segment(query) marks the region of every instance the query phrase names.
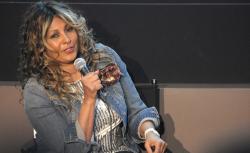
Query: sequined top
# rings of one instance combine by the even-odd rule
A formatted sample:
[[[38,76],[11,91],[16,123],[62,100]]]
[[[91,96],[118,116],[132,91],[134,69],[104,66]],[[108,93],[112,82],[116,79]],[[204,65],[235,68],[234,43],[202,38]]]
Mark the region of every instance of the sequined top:
[[[121,151],[123,151],[134,152],[126,146],[123,142],[121,138],[122,138],[122,127],[121,129],[122,124],[122,120],[117,113],[102,100],[98,98],[97,98],[96,102],[95,111],[94,133],[93,137],[96,142],[101,145],[102,152],[107,153],[113,153]],[[77,81],[71,84],[72,90],[76,90],[80,91],[81,95],[77,98],[81,98],[83,94],[83,87],[81,81]]]

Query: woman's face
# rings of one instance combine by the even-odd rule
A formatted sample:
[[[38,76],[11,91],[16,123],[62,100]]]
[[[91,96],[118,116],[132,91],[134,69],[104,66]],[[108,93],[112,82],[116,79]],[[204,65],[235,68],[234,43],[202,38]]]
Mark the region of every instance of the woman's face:
[[[78,36],[75,29],[69,25],[63,20],[56,16],[53,19],[51,24],[48,29],[47,33],[45,37],[47,43],[46,48],[47,48],[47,52],[46,52],[49,57],[63,65],[63,64],[67,64],[72,63],[75,59],[77,55],[78,49]]]

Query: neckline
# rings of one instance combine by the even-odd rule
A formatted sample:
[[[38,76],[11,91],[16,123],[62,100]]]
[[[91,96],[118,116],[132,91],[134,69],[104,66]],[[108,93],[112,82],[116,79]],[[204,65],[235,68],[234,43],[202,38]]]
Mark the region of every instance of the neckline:
[[[79,79],[77,80],[72,82],[68,82],[68,84],[77,84],[82,81]]]

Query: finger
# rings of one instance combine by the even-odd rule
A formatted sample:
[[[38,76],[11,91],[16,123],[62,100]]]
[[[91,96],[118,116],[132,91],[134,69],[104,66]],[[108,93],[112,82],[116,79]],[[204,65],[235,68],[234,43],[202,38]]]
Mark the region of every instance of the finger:
[[[93,72],[91,72],[91,73],[87,75],[84,79],[85,80],[87,80],[91,82],[94,81],[99,80],[99,79],[98,75]]]
[[[94,78],[93,77],[85,80],[83,80],[83,86],[86,88],[91,90],[92,91],[98,90],[102,87],[101,82],[99,79],[93,80]]]
[[[165,149],[163,148],[165,148],[165,144],[162,144],[161,147],[161,153],[164,153]]]
[[[96,81],[100,80],[99,76],[95,74],[91,77],[91,80]]]
[[[144,145],[147,152],[148,153],[153,153],[150,145],[146,142]]]
[[[157,143],[155,146],[154,144],[155,148],[154,153],[161,153],[161,143]]]
[[[96,72],[91,72],[89,73],[91,77],[92,76],[98,76],[99,71],[94,71]]]
[[[101,81],[102,80],[98,79],[94,82],[97,82],[95,83],[101,85]]]
[[[98,70],[97,69],[94,73],[98,75],[100,71]]]
[[[83,81],[84,80],[87,80],[93,76],[94,74],[94,72],[91,72],[87,73],[87,74],[82,76]]]
[[[97,90],[101,89],[103,87],[100,80],[97,80],[96,82]]]
[[[159,141],[160,146],[159,144],[160,148],[160,152],[162,153],[164,151],[164,147],[165,143],[162,139],[160,143]]]
[[[102,84],[97,84],[96,86],[96,90],[98,90],[102,88],[103,87]]]
[[[164,143],[162,143],[160,148],[160,152],[163,153],[164,153]]]
[[[167,147],[167,143],[165,142],[163,146],[163,148],[162,153],[164,153],[166,151]]]

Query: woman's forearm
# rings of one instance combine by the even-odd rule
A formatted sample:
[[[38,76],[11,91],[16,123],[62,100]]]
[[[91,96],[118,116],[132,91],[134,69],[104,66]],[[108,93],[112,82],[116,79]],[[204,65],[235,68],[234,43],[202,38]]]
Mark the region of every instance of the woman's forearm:
[[[144,138],[145,137],[144,134],[147,129],[151,128],[155,128],[154,123],[152,121],[148,120],[147,120],[143,122],[140,127],[139,132],[141,137]]]
[[[79,124],[83,131],[85,137],[85,141],[90,142],[92,136],[93,130],[94,120],[95,104],[95,100],[97,99],[89,98],[85,98],[83,101],[80,111],[78,119]]]

